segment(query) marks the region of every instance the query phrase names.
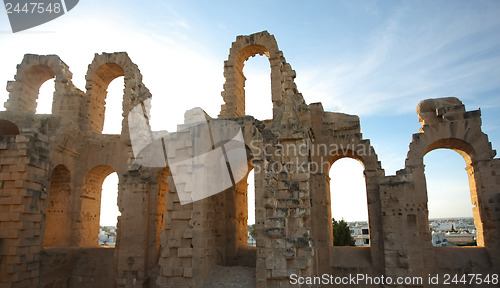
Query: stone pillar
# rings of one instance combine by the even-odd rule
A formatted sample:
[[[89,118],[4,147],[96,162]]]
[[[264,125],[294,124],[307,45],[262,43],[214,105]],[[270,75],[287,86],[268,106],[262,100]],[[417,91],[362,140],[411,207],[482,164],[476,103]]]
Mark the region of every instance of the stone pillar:
[[[380,182],[382,182],[385,176],[383,169],[375,169],[373,170],[365,169],[364,173],[365,175],[367,198],[367,206],[369,213],[368,217],[370,229],[370,248],[373,271],[378,274],[382,274],[384,271],[384,232],[381,217],[382,219],[382,215],[380,189]]]
[[[476,229],[477,229],[477,245],[487,247],[492,261],[495,266],[500,264],[500,246],[499,242],[500,236],[500,219],[497,212],[500,211],[500,196],[499,192],[500,182],[500,163],[499,159],[477,161],[466,168],[469,176],[469,183],[471,190],[472,203],[474,206],[473,210]]]
[[[161,233],[161,247],[159,263],[160,267],[160,274],[156,283],[161,287],[193,287],[193,259],[194,244],[201,244],[195,248],[203,248],[203,239],[197,239],[200,241],[195,243],[193,240],[193,229],[194,221],[190,220],[193,218],[193,203],[181,205],[172,176],[167,176],[168,189],[167,198],[167,211],[165,214],[165,228]]]
[[[380,185],[381,204],[382,210],[382,225],[384,233],[384,246],[385,276],[389,276],[394,278],[398,277],[427,275],[427,271],[433,271],[432,267],[433,263],[426,263],[424,259],[432,259],[433,248],[431,242],[428,231],[428,217],[425,178],[423,172],[423,167],[415,168],[398,171],[397,176],[389,176],[385,178],[385,182]],[[418,173],[414,172],[418,169]]]
[[[149,191],[150,185],[148,179],[141,176],[140,171],[130,171],[123,176],[123,181],[120,182],[119,189],[118,203],[121,214],[119,217],[117,233],[118,233],[117,242],[115,250],[115,258],[117,262],[117,288],[124,288],[143,287],[147,281],[147,244]]]
[[[314,267],[314,272],[321,274],[330,272],[330,248],[332,245],[332,225],[330,225],[332,217],[331,215],[330,178],[327,170],[323,173],[311,174],[311,196],[315,209],[311,209],[313,214],[311,216],[314,221],[311,221],[311,226],[314,233],[315,244]]]
[[[500,267],[500,218],[499,216],[500,210],[500,159],[492,159],[492,170],[490,174],[493,178],[491,183],[489,187],[496,187],[490,191],[486,200],[491,206],[490,211],[495,211],[497,216],[490,220],[489,224],[493,233],[489,236],[496,240],[488,247],[490,256],[492,259],[493,267]]]
[[[33,135],[0,136],[0,161],[1,165],[0,178],[0,287],[37,287],[39,280],[40,259],[39,259],[43,238],[41,229],[44,218],[43,209],[47,195],[46,186],[48,182],[48,137],[42,134],[31,134]]]
[[[310,179],[308,155],[296,152],[299,147],[306,147],[305,143],[306,139],[294,137],[296,138],[281,139],[280,144],[269,150],[270,157],[267,168],[266,179],[267,184],[265,189],[266,217],[264,221],[264,233],[265,241],[262,241],[263,247],[258,244],[257,265],[257,287],[291,287],[289,279],[290,275],[308,276],[313,274],[313,263],[314,247],[311,235]],[[259,279],[259,273],[263,273],[258,265],[264,261],[268,274],[266,283]],[[286,149],[288,147],[295,147],[295,151]]]

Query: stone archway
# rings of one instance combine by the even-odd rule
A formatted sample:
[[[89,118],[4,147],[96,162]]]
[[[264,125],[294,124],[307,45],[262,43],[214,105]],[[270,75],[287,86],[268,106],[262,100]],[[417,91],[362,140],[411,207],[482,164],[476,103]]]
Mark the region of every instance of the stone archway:
[[[495,156],[495,151],[491,149],[491,145],[486,134],[481,131],[480,111],[466,112],[463,103],[456,98],[427,99],[419,103],[417,110],[422,127],[418,133],[413,135],[413,140],[410,144],[408,155],[405,164],[406,169],[411,169],[418,184],[416,197],[427,200],[427,192],[425,181],[423,158],[430,151],[441,148],[450,149],[456,151],[464,158],[469,179],[469,184],[475,224],[477,231],[477,246],[487,246],[488,239],[484,236],[494,234],[484,230],[491,225],[484,225],[492,220],[486,210],[487,204],[483,198],[489,198],[495,191],[490,191],[489,186],[483,184],[491,174],[491,166],[487,164]]]
[[[46,211],[45,227],[43,245],[44,247],[57,246],[68,246],[72,245],[71,232],[73,220],[72,217],[72,203],[71,174],[69,170],[63,165],[58,165],[53,169],[50,179],[50,187],[48,201],[48,207]]]
[[[111,81],[120,76],[124,76],[124,92],[122,106],[124,118],[122,122],[122,135],[128,136],[128,124],[127,117],[132,108],[151,97],[149,90],[142,83],[142,76],[136,64],[133,63],[126,53],[105,53],[96,55],[93,61],[89,66],[86,76],[86,95],[88,99],[88,103],[83,107],[84,115],[88,115],[88,129],[94,132],[101,133],[104,125],[105,101],[107,94],[107,88]]]
[[[229,57],[224,66],[224,75],[226,80],[222,94],[223,99],[225,104],[222,105],[219,117],[224,118],[236,117],[245,115],[245,77],[243,74],[243,67],[246,60],[250,57],[258,54],[268,56],[271,69],[271,91],[273,107],[273,116],[276,115],[278,107],[283,104],[285,96],[297,93],[296,84],[292,81],[295,77],[295,73],[285,59],[282,52],[278,48],[277,43],[273,35],[269,34],[266,30],[249,36],[238,36],[236,40],[231,46]]]
[[[81,204],[79,218],[80,227],[75,231],[78,239],[78,246],[98,246],[99,223],[100,217],[101,199],[102,185],[106,177],[116,171],[109,166],[99,165],[90,170],[85,176],[82,189],[81,197]]]
[[[5,104],[6,111],[25,111],[35,113],[37,104],[36,101],[38,97],[40,87],[46,81],[55,77],[55,90],[53,102],[53,107],[59,108],[64,92],[74,86],[71,81],[72,75],[67,65],[56,55],[40,55],[26,54],[23,60],[17,69],[17,73],[15,76],[15,81],[9,81],[7,87],[9,94],[9,98]],[[54,114],[58,114],[60,109],[55,109]]]

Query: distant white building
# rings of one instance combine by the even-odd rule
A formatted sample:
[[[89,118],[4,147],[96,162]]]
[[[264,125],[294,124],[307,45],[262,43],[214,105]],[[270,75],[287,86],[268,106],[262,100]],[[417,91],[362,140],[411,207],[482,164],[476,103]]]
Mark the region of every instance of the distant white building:
[[[354,224],[350,223],[350,232],[351,236],[355,241],[355,246],[370,246],[370,241],[369,228],[368,223],[358,223],[358,222]]]
[[[247,244],[251,246],[256,246],[256,240],[251,236],[249,232],[247,232],[248,239],[247,240]]]
[[[116,244],[116,239],[115,241],[116,235],[116,229],[111,229],[110,232],[105,231],[101,229],[100,229],[98,237],[99,246],[100,245],[115,246]]]
[[[456,227],[456,223],[454,222],[441,222],[436,224],[439,224],[435,227],[434,227],[436,231],[449,231],[453,229],[457,229]]]
[[[100,230],[99,233],[98,237],[99,245],[102,245],[107,241],[108,237],[106,233],[106,231]]]
[[[476,238],[474,234],[463,231],[464,232],[458,233],[446,233],[445,235],[448,242],[457,245],[465,245],[473,242],[477,239]]]
[[[432,245],[438,247],[447,246],[448,243],[444,232],[440,232],[432,231]]]
[[[461,219],[440,219],[430,220],[429,227],[431,231],[432,235],[432,246],[446,246],[469,245],[475,241],[477,232],[474,225],[473,219],[467,218]]]

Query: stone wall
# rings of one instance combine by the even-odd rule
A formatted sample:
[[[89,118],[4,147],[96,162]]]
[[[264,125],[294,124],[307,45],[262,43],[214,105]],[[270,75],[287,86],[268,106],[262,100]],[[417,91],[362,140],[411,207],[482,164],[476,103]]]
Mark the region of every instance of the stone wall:
[[[66,247],[64,248],[51,248],[42,250],[40,257],[40,287],[58,287],[62,288],[77,287],[114,287],[115,283],[114,248],[100,248],[98,247],[92,248]]]
[[[425,276],[438,273],[499,273],[500,264],[500,162],[481,128],[480,111],[467,111],[461,101],[455,98],[431,99],[422,101],[417,108],[421,128],[413,137],[404,168],[391,177],[386,175],[369,140],[362,137],[358,116],[325,111],[320,103],[306,104],[294,83],[295,73],[279,49],[274,36],[265,31],[247,36],[238,36],[224,65],[223,103],[218,119],[202,113],[207,121],[228,120],[240,125],[246,150],[247,174],[229,188],[210,197],[184,204],[187,190],[191,200],[199,191],[186,189],[191,183],[173,177],[173,159],[165,154],[165,147],[179,155],[193,156],[204,148],[192,140],[202,136],[188,129],[166,142],[162,132],[153,132],[149,125],[151,93],[144,85],[138,68],[125,53],[97,54],[88,69],[86,91],[81,91],[72,84],[72,75],[67,66],[56,56],[26,55],[18,68],[15,80],[8,82],[9,97],[0,116],[0,287],[144,287],[201,288],[208,284],[213,269],[247,266],[254,270],[256,288],[297,287],[290,283],[289,275],[308,276],[321,275],[346,276],[358,273],[375,276]],[[439,148],[451,149],[461,154],[466,161],[475,221],[478,232],[478,248],[440,248],[432,246],[428,220],[427,195],[423,158],[428,152]],[[370,234],[370,247],[333,247],[332,230],[329,169],[334,162],[345,157],[355,159],[364,166]],[[256,119],[245,114],[244,61],[257,54],[266,56],[270,61],[273,119]],[[118,207],[121,213],[118,220],[117,243],[115,248],[100,248],[97,241],[103,180],[114,171],[119,175]],[[122,134],[118,135],[102,135],[107,88],[112,79],[124,75]],[[247,246],[248,190],[247,173],[254,173],[255,185],[256,247]],[[35,115],[38,90],[43,81],[56,78],[52,115]],[[184,127],[188,127],[196,115],[187,112]],[[431,287],[427,282],[399,287]],[[137,116],[144,117],[141,123],[129,120]],[[138,144],[143,148],[138,154],[133,146]]]

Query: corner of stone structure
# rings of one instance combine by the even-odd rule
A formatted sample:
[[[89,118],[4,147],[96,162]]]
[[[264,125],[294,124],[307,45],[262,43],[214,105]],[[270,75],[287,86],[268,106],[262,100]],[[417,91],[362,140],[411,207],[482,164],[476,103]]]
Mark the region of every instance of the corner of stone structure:
[[[186,111],[184,114],[184,124],[194,124],[200,122],[205,122],[211,119],[212,119],[203,109],[199,107],[195,107]]]
[[[421,122],[422,126],[430,124],[442,122],[445,118],[454,115],[463,115],[465,112],[465,107],[459,99],[455,97],[446,97],[448,98],[443,98],[427,99],[420,102],[416,108],[418,116],[419,122]]]

